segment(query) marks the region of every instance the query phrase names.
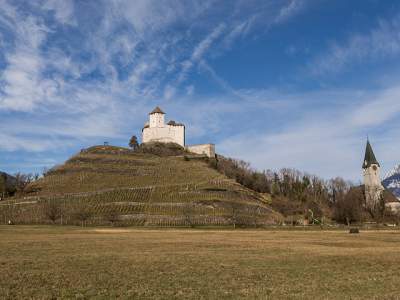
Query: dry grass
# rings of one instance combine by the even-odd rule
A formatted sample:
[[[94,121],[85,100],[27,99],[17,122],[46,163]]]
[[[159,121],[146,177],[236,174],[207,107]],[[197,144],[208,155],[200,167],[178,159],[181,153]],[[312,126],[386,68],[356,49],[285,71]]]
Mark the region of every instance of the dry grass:
[[[21,198],[11,199],[0,202],[0,224],[7,224],[9,219],[15,224],[52,224],[53,220],[49,219],[46,212],[49,205],[59,206],[60,216],[54,223],[75,225],[80,223],[76,218],[76,212],[86,210],[91,216],[85,223],[92,225],[110,225],[107,215],[111,212],[117,215],[118,225],[129,226],[152,226],[165,227],[188,226],[187,215],[193,216],[193,223],[199,226],[218,225],[226,225],[232,223],[232,205],[241,205],[238,210],[241,217],[250,226],[259,226],[278,222],[283,217],[272,210],[268,204],[269,199],[236,183],[208,166],[206,161],[196,159],[187,161],[183,157],[161,157],[144,153],[133,153],[127,149],[109,146],[92,148],[74,156],[64,164],[56,168],[46,176],[31,184],[26,190],[31,192]]]
[[[181,230],[110,229],[66,227],[0,226],[0,297],[12,299],[21,298],[47,299],[54,298],[88,298],[107,299],[119,297],[133,299],[230,299],[234,298],[267,299],[400,299],[400,274],[399,270],[400,252],[400,231],[363,232],[357,236],[341,231],[321,231]]]

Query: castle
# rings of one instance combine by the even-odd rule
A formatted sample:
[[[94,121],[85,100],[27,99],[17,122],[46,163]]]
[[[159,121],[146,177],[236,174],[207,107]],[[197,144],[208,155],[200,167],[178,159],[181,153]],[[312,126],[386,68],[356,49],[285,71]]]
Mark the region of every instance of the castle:
[[[165,113],[157,106],[153,111],[149,113],[149,121],[145,123],[145,124],[142,130],[142,143],[155,142],[170,143],[174,143],[178,144],[183,147],[188,151],[197,154],[205,155],[209,157],[215,157],[215,145],[213,144],[185,145],[185,125],[181,123],[178,123],[172,120],[165,124]]]

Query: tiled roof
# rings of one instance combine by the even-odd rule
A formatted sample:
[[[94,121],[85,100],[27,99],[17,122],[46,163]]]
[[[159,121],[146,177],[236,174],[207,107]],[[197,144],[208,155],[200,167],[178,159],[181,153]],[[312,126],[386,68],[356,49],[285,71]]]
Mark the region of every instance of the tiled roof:
[[[161,114],[165,114],[160,108],[158,105],[150,114],[160,113]]]

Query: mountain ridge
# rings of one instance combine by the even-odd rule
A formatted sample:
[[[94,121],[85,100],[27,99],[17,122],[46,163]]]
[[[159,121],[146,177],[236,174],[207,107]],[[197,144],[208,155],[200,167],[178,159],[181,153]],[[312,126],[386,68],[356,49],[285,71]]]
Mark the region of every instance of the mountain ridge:
[[[396,196],[396,198],[400,200],[400,164],[398,164],[384,176],[384,178],[382,181],[382,185]]]

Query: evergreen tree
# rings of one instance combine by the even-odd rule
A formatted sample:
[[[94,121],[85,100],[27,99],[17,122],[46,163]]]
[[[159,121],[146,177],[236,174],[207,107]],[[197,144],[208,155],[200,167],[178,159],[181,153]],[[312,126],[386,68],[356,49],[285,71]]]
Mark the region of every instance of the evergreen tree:
[[[129,147],[130,147],[134,150],[136,150],[139,146],[139,144],[136,136],[134,136],[136,135],[132,136],[129,142]]]

